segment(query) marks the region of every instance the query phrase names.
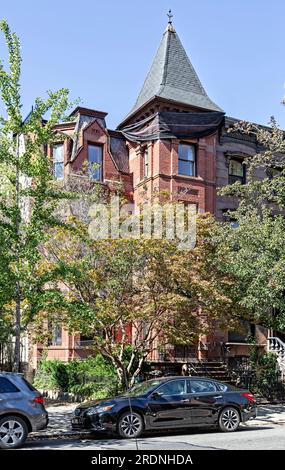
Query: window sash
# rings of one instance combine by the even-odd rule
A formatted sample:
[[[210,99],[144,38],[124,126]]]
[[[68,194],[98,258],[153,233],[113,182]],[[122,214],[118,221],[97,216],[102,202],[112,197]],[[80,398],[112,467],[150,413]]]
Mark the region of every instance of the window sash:
[[[101,181],[102,179],[102,169],[103,153],[103,149],[101,145],[89,144],[88,147],[88,156],[89,174],[90,178],[95,181]]]
[[[181,143],[180,145],[179,143],[178,154],[178,173],[182,175],[189,176],[195,176],[195,172],[196,170],[195,166],[196,160],[196,155],[195,146],[190,144],[185,144]]]
[[[62,344],[62,325],[58,324],[54,324],[50,321],[48,321],[48,330],[50,335],[48,339],[48,346],[61,346]]]
[[[53,146],[53,174],[56,180],[57,179],[63,179],[64,177],[64,145],[62,144],[57,144]]]
[[[236,182],[241,182],[239,183],[244,184],[245,180],[244,176],[238,176],[229,174],[229,184],[232,184]]]
[[[191,161],[187,161],[185,160],[179,159],[178,166],[178,171],[180,175],[193,176],[195,176],[195,163]]]
[[[146,179],[149,175],[149,158],[148,149],[146,148],[144,152],[144,176]]]
[[[179,143],[179,159],[187,161],[191,161],[194,162],[195,160],[195,149],[194,145],[189,144],[185,144],[181,143],[180,145]]]
[[[64,177],[64,163],[60,162],[55,162],[53,166],[53,174],[56,180],[57,179],[63,179]]]
[[[241,184],[245,184],[245,167],[241,160],[235,159],[234,158],[230,160],[229,165],[229,184],[233,184],[237,181],[241,183]]]

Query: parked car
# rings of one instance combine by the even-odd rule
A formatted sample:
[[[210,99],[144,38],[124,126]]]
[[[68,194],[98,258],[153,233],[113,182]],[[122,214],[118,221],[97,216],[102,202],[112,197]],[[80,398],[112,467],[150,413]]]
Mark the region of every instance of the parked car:
[[[25,441],[29,433],[35,431],[43,429],[48,425],[48,415],[43,403],[43,398],[39,392],[20,374],[5,372],[0,372],[0,448],[5,449],[12,449],[21,446]]]
[[[150,380],[136,385],[126,394],[113,398],[84,402],[75,409],[72,423],[73,429],[87,429],[97,431],[109,431],[114,432],[125,438],[136,438],[145,430],[156,430],[185,428],[195,426],[215,426],[225,432],[232,432],[237,430],[240,423],[256,417],[256,403],[252,394],[247,390],[239,389],[230,385],[205,378],[195,377],[179,377],[175,376]]]

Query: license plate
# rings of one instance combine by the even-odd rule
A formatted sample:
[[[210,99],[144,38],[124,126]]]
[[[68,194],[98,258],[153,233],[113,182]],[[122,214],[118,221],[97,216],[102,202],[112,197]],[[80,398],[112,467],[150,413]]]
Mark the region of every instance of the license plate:
[[[72,424],[82,424],[83,422],[82,418],[79,418],[77,417],[72,419]]]

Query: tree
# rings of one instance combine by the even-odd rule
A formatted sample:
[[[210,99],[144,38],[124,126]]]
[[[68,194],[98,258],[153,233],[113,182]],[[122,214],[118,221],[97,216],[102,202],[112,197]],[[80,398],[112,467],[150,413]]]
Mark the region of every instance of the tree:
[[[220,241],[220,246],[229,251],[228,261],[224,271],[235,277],[240,298],[240,303],[247,311],[252,320],[265,326],[281,331],[285,331],[285,221],[284,217],[285,199],[285,149],[284,132],[278,128],[276,122],[272,119],[270,128],[263,128],[250,124],[241,123],[236,126],[236,130],[243,132],[255,134],[260,151],[257,155],[248,158],[245,163],[247,171],[247,183],[243,185],[236,183],[223,189],[222,194],[238,197],[240,202],[238,209],[230,214],[235,220],[235,228],[229,224],[223,224],[221,228]],[[256,178],[258,172],[263,172],[263,178]]]
[[[93,337],[93,349],[109,358],[116,369],[121,387],[127,382],[132,384],[141,371],[144,362],[150,354],[158,348],[167,348],[175,344],[194,344],[200,335],[218,326],[235,326],[239,315],[232,297],[227,296],[234,285],[232,278],[221,273],[215,259],[217,245],[209,238],[217,223],[210,215],[200,218],[197,247],[192,250],[180,250],[176,241],[135,238],[90,240],[85,224],[74,221],[76,229],[72,234],[64,229],[55,230],[53,238],[45,243],[46,260],[43,267],[44,271],[49,273],[48,281],[50,289],[57,290],[58,306],[52,313],[46,303],[38,320],[38,332],[35,324],[35,333],[40,339],[43,334],[42,323],[48,319],[62,323],[73,333],[79,333]]]
[[[21,67],[20,45],[17,35],[11,32],[6,21],[0,21],[0,28],[4,35],[8,52],[8,70],[0,61],[0,91],[5,113],[0,119],[0,239],[1,245],[0,278],[0,328],[4,327],[15,337],[14,370],[20,370],[20,342],[21,334],[38,310],[42,293],[41,287],[44,280],[44,274],[36,276],[35,269],[40,256],[39,246],[48,235],[48,229],[58,224],[59,220],[54,215],[55,208],[62,198],[67,197],[53,180],[51,169],[52,164],[46,156],[45,148],[54,142],[55,136],[53,129],[54,125],[66,118],[65,113],[70,106],[68,100],[68,89],[61,89],[55,93],[49,90],[47,100],[37,99],[31,112],[27,118],[23,119],[21,113],[21,89],[20,85]]]

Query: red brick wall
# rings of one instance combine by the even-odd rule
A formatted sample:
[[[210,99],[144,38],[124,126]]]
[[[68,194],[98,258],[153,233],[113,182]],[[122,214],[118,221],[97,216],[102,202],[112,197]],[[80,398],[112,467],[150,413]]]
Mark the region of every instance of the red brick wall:
[[[197,173],[195,177],[189,177],[178,174],[178,140],[159,140],[152,143],[148,143],[149,153],[149,177],[144,179],[143,170],[143,149],[138,145],[130,144],[130,170],[133,174],[134,188],[134,200],[136,204],[142,203],[146,198],[150,198],[156,192],[168,194],[171,201],[178,200],[196,204],[198,208],[201,212],[215,212],[215,204],[216,196],[215,183],[216,161],[215,155],[216,135],[190,142],[196,144],[197,154]]]

